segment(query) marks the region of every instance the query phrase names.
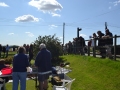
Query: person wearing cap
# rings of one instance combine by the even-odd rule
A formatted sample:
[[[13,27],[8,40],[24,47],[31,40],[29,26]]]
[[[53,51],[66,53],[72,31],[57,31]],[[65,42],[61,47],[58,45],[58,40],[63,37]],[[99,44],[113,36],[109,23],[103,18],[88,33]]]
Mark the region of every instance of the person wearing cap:
[[[43,43],[41,43],[39,47],[40,49],[40,50],[37,55],[35,61],[35,65],[38,69],[38,74],[39,88],[41,90],[47,90],[48,86],[48,82],[49,76],[52,72],[51,56],[51,52],[50,51],[46,49],[46,45]]]
[[[106,29],[105,32],[105,36],[101,38],[105,39],[106,52],[107,56],[111,59],[113,59],[111,51],[111,47],[113,44],[113,37],[112,39],[113,35],[109,30],[110,29]]]

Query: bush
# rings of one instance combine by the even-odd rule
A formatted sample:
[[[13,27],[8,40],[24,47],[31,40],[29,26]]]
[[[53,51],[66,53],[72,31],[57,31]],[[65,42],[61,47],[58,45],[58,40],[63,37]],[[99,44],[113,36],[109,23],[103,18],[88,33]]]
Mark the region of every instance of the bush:
[[[34,54],[37,55],[37,54],[40,49],[39,50],[39,45],[42,43],[46,44],[47,49],[51,51],[53,59],[54,58],[58,58],[61,54],[62,56],[62,48],[60,40],[56,37],[54,36],[56,35],[51,36],[51,35],[47,36],[43,36],[45,37],[39,36],[38,38],[35,42],[34,40]]]
[[[34,52],[33,50],[34,54],[34,58],[35,58],[40,49],[39,50],[39,45],[42,43],[44,43],[49,51],[51,52],[52,56],[52,60],[57,59],[59,59],[59,56],[63,54],[62,46],[60,40],[56,37],[54,36],[56,35],[51,36],[51,35],[47,36],[42,36],[44,37],[40,36],[34,41]]]
[[[5,59],[5,64],[12,64],[13,58],[14,57],[9,57]]]

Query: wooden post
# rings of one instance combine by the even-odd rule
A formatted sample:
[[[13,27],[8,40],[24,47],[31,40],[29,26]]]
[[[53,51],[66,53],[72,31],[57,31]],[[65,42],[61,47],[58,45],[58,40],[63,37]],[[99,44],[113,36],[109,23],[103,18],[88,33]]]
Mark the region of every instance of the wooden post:
[[[87,51],[89,57],[90,55],[90,46],[88,46],[88,53]]]
[[[116,47],[117,35],[115,35],[114,38],[114,60],[116,60]]]
[[[94,38],[94,45],[93,56],[96,57],[96,38]]]

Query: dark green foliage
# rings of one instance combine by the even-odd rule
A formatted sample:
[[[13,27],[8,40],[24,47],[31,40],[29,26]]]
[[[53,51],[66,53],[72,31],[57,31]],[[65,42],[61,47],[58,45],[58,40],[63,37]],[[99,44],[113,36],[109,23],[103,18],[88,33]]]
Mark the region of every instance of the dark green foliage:
[[[34,58],[35,58],[37,54],[40,49],[39,50],[39,45],[42,43],[46,44],[47,49],[51,51],[50,52],[52,53],[52,60],[57,59],[58,59],[61,54],[62,56],[62,46],[60,40],[56,37],[54,36],[56,35],[51,36],[51,35],[47,36],[40,36],[33,42],[34,44]]]
[[[9,57],[5,59],[5,64],[12,64],[13,58],[14,57]]]

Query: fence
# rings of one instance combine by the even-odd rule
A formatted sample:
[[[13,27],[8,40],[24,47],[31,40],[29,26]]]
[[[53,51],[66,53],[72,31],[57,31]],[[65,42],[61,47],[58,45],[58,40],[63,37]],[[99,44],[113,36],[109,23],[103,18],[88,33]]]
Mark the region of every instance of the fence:
[[[119,49],[120,46],[117,46],[117,38],[120,38],[120,36],[114,35],[116,36],[114,36],[110,38],[114,38],[114,45],[112,47],[114,51],[113,52],[115,53],[112,53],[115,61],[117,59],[115,58],[120,58],[120,55],[117,55],[117,51],[116,51],[118,47]],[[94,48],[93,53],[90,52],[90,48],[91,46],[86,47],[88,48],[88,52],[87,53],[89,57],[91,53],[92,54],[93,54],[94,57],[96,57],[96,55],[100,55],[101,54],[96,54],[96,50],[98,49],[95,49],[100,47],[101,46],[96,46],[96,40],[94,40]],[[103,46],[101,47],[105,48],[107,47]],[[88,41],[90,40],[86,40],[84,41]]]

